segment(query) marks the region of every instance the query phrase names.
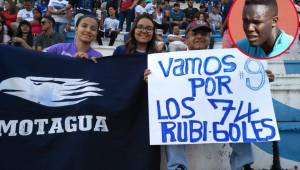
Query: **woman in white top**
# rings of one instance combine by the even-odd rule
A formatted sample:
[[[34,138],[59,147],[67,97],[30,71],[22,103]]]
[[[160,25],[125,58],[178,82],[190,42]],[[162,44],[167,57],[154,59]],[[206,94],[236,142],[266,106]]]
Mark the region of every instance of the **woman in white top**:
[[[154,17],[155,26],[157,29],[161,29],[163,30],[163,34],[166,34],[168,29],[168,24],[165,23],[163,19],[164,17],[162,10],[162,7],[161,6],[157,6],[155,9],[154,15],[153,19]]]

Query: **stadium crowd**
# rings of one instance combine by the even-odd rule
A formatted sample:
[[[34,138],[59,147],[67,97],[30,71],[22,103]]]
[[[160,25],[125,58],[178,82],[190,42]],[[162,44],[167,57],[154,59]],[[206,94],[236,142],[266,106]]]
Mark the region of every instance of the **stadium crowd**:
[[[193,0],[182,1],[156,0],[124,0],[120,1],[112,0],[103,1],[95,0],[86,0],[82,1],[68,0],[21,0],[0,0],[0,30],[0,43],[9,44],[17,46],[40,51],[54,44],[64,42],[67,38],[67,33],[74,31],[75,22],[81,15],[90,15],[95,16],[98,20],[99,24],[98,32],[96,40],[99,45],[103,45],[102,38],[110,39],[108,45],[113,46],[117,36],[121,32],[123,32],[124,38],[124,43],[128,40],[128,36],[135,18],[144,13],[148,14],[153,18],[156,31],[156,41],[159,49],[167,51],[170,45],[172,51],[177,48],[182,49],[184,45],[186,30],[189,25],[206,24],[213,29],[211,35],[221,35],[226,28],[226,18],[233,0],[198,0],[194,2]],[[214,43],[214,36],[212,36],[211,42]],[[186,8],[179,7],[184,5]],[[211,43],[210,48],[213,47]]]

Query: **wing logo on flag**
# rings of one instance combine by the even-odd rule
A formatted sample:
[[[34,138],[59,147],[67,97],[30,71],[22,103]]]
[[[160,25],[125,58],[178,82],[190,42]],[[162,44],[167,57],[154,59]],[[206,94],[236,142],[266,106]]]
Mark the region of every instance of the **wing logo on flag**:
[[[42,105],[50,107],[56,107],[74,105],[88,99],[88,97],[97,96],[104,96],[98,92],[105,91],[95,86],[99,85],[99,83],[92,82],[81,79],[59,78],[35,77],[29,77],[23,78],[18,77],[14,77],[3,80],[0,84],[0,92],[19,97]]]

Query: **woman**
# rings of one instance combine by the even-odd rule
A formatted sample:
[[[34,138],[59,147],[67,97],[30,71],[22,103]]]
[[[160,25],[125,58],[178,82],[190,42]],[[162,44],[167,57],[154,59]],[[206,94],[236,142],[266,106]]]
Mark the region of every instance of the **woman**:
[[[98,24],[98,19],[93,16],[88,15],[84,15],[84,16],[79,17],[76,23],[75,28],[75,38],[74,42],[70,43],[61,43],[53,45],[44,50],[47,52],[62,55],[66,55],[72,57],[91,59],[95,62],[96,62],[95,58],[103,57],[101,53],[91,48],[91,44],[93,41],[97,36]]]
[[[0,44],[6,44],[10,41],[10,37],[11,36],[7,35],[7,28],[5,24],[5,19],[3,15],[1,13],[0,15]]]
[[[30,22],[24,20],[22,21],[21,21],[17,29],[17,33],[15,37],[12,38],[12,43],[14,46],[27,48],[28,49],[32,49],[33,45],[33,41],[32,30]]]
[[[147,14],[143,14],[139,16],[138,16],[134,22],[133,27],[129,34],[129,38],[128,42],[124,45],[118,46],[115,50],[113,54],[113,55],[134,54],[144,54],[153,53],[157,52],[155,38],[155,25],[153,20],[151,16]]]
[[[163,34],[166,34],[168,29],[168,24],[165,23],[164,20],[163,10],[161,6],[157,6],[155,9],[155,11],[153,15],[154,15],[154,19],[156,28],[161,29],[163,29]]]
[[[34,8],[33,11],[33,20],[31,24],[32,26],[32,33],[34,37],[38,35],[42,32],[42,28],[41,24],[42,14],[37,8]]]
[[[207,21],[207,17],[205,13],[201,12],[197,12],[193,17],[193,20],[190,24],[190,26],[195,25],[200,25],[198,24],[203,25],[209,25],[209,22]]]

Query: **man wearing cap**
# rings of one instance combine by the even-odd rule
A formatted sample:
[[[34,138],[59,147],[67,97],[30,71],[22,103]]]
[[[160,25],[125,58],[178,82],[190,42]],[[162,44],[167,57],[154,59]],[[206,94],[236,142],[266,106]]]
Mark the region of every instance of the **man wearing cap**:
[[[293,37],[287,34],[282,30],[277,27],[278,17],[278,9],[276,0],[246,0],[245,3],[242,16],[243,20],[243,27],[246,37],[237,43],[238,48],[242,51],[254,57],[261,58],[271,58],[281,53],[289,47],[293,40]]]
[[[189,50],[198,50],[207,49],[209,48],[210,40],[211,29],[207,23],[203,23],[201,24],[190,24],[187,29],[186,36],[186,43],[188,47]]]
[[[211,29],[208,24],[203,23],[201,24],[190,24],[187,29],[185,42],[187,46],[187,50],[203,50],[209,48],[210,40]],[[254,160],[251,145],[251,143],[238,143],[236,144],[231,144],[232,150],[232,154],[230,158],[230,165],[232,170],[240,170],[244,167],[244,170],[251,170],[250,164],[252,164]],[[188,170],[188,162],[186,158],[185,149],[185,145],[166,145],[167,170]],[[274,81],[274,74],[270,70],[266,70],[266,72],[270,82]],[[144,73],[144,78],[147,83],[148,77],[151,73],[150,69],[146,69]],[[174,51],[179,51],[178,49]]]
[[[191,23],[188,27],[186,33],[185,43],[170,43],[169,46],[169,51],[174,51],[193,50],[198,50],[207,49],[209,48],[210,40],[211,29],[207,23]]]
[[[190,24],[187,29],[186,36],[185,45],[186,43],[186,48],[183,48],[181,44],[176,47],[172,47],[172,48],[169,46],[170,51],[182,51],[182,49],[193,50],[201,50],[208,49],[209,47],[210,41],[210,37],[211,29],[207,24],[203,23],[204,24]],[[168,145],[166,147],[167,169],[168,170],[188,170],[188,162],[186,158],[185,151],[185,145]]]

